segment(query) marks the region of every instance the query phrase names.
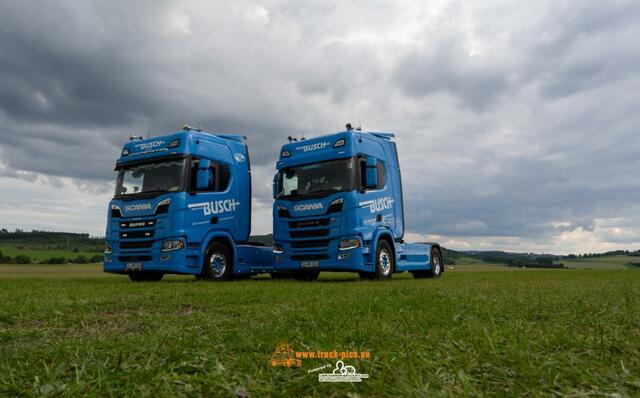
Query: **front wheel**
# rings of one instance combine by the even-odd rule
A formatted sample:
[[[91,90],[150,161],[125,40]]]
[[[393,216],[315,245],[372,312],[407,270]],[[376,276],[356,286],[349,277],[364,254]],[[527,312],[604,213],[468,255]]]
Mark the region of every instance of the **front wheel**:
[[[395,261],[392,248],[386,240],[380,240],[377,245],[376,254],[375,271],[372,278],[380,280],[392,278],[391,277],[395,265]]]
[[[205,257],[202,271],[198,279],[211,280],[228,280],[232,278],[233,274],[232,258],[229,250],[226,245],[220,242],[213,242],[207,251]]]

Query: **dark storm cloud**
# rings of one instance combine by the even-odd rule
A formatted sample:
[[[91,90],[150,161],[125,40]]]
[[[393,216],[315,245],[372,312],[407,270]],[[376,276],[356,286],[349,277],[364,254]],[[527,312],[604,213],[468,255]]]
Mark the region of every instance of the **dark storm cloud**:
[[[214,132],[233,132],[248,135],[257,185],[254,193],[259,203],[271,203],[269,183],[277,153],[286,136],[304,132],[307,136],[335,131],[349,121],[374,129],[397,132],[410,232],[439,235],[454,239],[503,237],[494,244],[504,247],[514,238],[553,246],[560,235],[584,230],[603,242],[632,242],[639,236],[638,228],[628,223],[640,214],[639,156],[640,52],[635,41],[640,35],[640,4],[630,1],[594,2],[449,2],[445,6],[388,2],[277,2],[261,5],[248,2],[219,3],[141,2],[19,2],[0,4],[0,176],[36,180],[33,173],[80,179],[84,190],[106,191],[113,176],[112,167],[123,143],[130,134],[165,134],[188,122]]]

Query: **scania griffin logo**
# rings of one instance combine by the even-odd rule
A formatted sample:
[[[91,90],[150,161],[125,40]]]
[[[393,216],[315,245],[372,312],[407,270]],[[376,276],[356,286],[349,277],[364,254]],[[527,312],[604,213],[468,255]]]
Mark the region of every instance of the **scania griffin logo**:
[[[296,150],[302,150],[303,152],[307,152],[316,150],[325,149],[326,147],[331,145],[331,143],[329,142],[320,142],[318,143],[310,144],[297,147],[296,146]]]
[[[149,203],[141,203],[143,204],[139,204],[125,205],[124,207],[125,211],[131,211],[150,210],[151,208],[151,204]]]
[[[309,204],[301,204],[293,206],[293,209],[296,211],[317,210],[323,209],[323,204],[321,203],[311,203]]]
[[[240,207],[240,202],[233,199],[224,199],[226,200],[221,200],[191,204],[187,206],[193,210],[202,209],[205,216],[213,214],[218,214],[230,212],[234,212],[239,205]]]

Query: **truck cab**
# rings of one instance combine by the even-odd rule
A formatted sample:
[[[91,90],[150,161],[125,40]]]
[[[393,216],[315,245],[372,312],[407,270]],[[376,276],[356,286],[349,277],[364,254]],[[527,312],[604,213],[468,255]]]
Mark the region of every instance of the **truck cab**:
[[[144,139],[134,137],[125,145],[115,167],[117,175],[115,193],[108,210],[104,272],[128,274],[133,281],[147,281],[160,280],[165,273],[191,274],[204,279],[228,279],[236,275],[248,275],[271,271],[272,257],[270,249],[248,244],[251,224],[251,173],[246,138],[238,135],[207,133],[187,126],[172,134]]]
[[[362,278],[387,279],[395,272],[410,271],[416,278],[440,276],[443,270],[440,246],[434,243],[404,243],[405,223],[401,175],[394,135],[390,133],[358,131],[347,125],[347,130],[311,139],[290,142],[281,148],[273,185],[274,203],[273,249],[275,257],[275,269],[289,271],[301,279],[316,279],[320,271],[345,271],[358,272]]]

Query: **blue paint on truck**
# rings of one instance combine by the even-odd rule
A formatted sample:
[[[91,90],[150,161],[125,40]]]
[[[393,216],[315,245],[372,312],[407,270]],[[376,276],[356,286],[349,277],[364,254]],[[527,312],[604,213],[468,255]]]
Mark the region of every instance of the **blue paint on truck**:
[[[248,243],[251,224],[251,173],[246,138],[238,135],[212,134],[187,127],[173,134],[145,139],[133,139],[125,145],[115,168],[117,175],[115,196],[109,203],[104,268],[106,272],[128,274],[133,281],[160,280],[165,273],[190,274],[207,279],[227,279],[235,275],[249,275],[272,271],[273,257],[271,248],[261,247]]]
[[[401,175],[395,142],[391,133],[367,132],[352,129],[347,124],[347,130],[330,135],[288,143],[282,147],[277,165],[278,172],[274,178],[273,236],[274,240],[275,269],[290,272],[303,279],[315,279],[320,271],[358,271],[363,278],[387,279],[394,272],[411,271],[415,277],[437,277],[444,271],[440,246],[434,243],[404,243],[405,223]]]

